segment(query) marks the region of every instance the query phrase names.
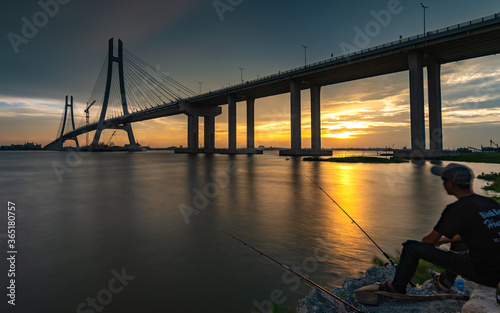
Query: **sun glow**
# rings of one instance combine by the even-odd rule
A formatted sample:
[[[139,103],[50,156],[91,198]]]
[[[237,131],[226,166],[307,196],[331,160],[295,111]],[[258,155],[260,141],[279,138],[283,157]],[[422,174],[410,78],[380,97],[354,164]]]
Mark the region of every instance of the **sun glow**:
[[[325,136],[330,138],[345,139],[350,139],[355,138],[360,135],[363,135],[369,133],[366,129],[370,128],[370,123],[366,122],[356,121],[342,121],[344,122],[333,123],[330,125],[325,125],[326,132]]]
[[[327,137],[339,139],[351,139],[355,138],[359,135],[361,135],[366,134],[366,133],[358,131],[353,131],[351,132],[344,132],[332,134],[327,135]]]

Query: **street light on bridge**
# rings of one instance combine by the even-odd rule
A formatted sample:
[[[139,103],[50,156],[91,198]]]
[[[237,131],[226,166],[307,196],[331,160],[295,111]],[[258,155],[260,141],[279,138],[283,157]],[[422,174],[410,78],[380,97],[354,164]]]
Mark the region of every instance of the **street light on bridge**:
[[[306,52],[307,50],[306,49],[310,46],[305,46],[303,43],[302,46],[304,49],[304,56],[305,64],[304,66],[308,65],[307,64],[307,52]]]
[[[203,82],[198,82],[199,86],[199,93],[201,96],[201,86]]]
[[[424,25],[423,23],[424,27],[424,36],[426,36],[426,17],[425,12],[428,7],[424,5],[422,4],[424,3],[420,3],[423,9],[423,19]]]
[[[243,72],[244,68],[240,67],[237,67],[240,69],[241,73],[241,83],[243,83],[244,82],[243,77]]]

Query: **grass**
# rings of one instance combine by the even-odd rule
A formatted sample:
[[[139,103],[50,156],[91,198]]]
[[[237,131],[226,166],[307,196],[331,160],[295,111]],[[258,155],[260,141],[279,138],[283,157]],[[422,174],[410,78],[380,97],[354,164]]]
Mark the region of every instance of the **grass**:
[[[496,173],[492,172],[493,173],[487,174],[482,173],[482,174],[477,176],[477,178],[485,180],[490,182],[491,183],[483,187],[482,188],[486,190],[491,190],[496,192],[500,192],[500,173]]]
[[[333,162],[356,163],[385,163],[383,164],[390,163],[406,163],[410,161],[400,158],[393,157],[389,158],[372,157],[358,156],[352,156],[350,157],[333,157],[329,158],[309,157],[303,158],[303,161],[318,161]]]
[[[434,159],[446,161],[458,161],[465,162],[488,163],[499,163],[500,165],[500,153],[488,153],[476,152],[474,153],[461,153],[460,155],[456,156],[446,156],[435,158]]]
[[[490,182],[491,183],[483,187],[482,188],[486,190],[491,190],[496,192],[500,192],[500,173],[497,173],[493,172],[489,174],[486,174],[482,173],[476,177]],[[498,196],[491,196],[491,198],[498,202],[500,202],[500,197]]]

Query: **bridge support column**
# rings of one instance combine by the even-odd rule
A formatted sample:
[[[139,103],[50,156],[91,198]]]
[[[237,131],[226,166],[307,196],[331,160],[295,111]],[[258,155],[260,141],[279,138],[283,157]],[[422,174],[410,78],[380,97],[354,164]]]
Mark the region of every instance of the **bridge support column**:
[[[215,149],[215,114],[211,114],[207,116],[204,116],[204,146],[205,150],[210,151]]]
[[[317,85],[313,85],[310,89],[311,97],[311,147],[313,151],[321,151],[321,123],[320,102],[320,98],[321,86]]]
[[[254,122],[255,114],[255,99],[253,98],[249,98],[251,99],[247,99],[247,149],[254,149],[255,147],[255,138],[254,140],[255,132],[255,126]]]
[[[424,95],[423,72],[423,55],[419,52],[413,51],[408,54],[409,64],[409,74],[410,96],[410,109],[411,131],[411,146],[412,150],[418,150],[420,151],[425,150],[425,131],[424,108]]]
[[[193,110],[189,116],[188,114],[188,151],[191,153],[196,153],[198,149],[199,143],[198,144],[199,138],[199,116],[197,111]]]
[[[290,81],[291,109],[291,148],[292,152],[298,152],[301,148],[301,95],[300,82],[292,80]]]
[[[188,115],[188,149],[182,148],[174,150],[177,153],[215,153],[215,117],[221,114],[222,110],[220,107],[216,106],[193,105],[181,102],[179,110],[187,115]],[[199,117],[204,116],[204,149],[199,149]]]
[[[229,95],[228,98],[228,144],[229,152],[236,152],[237,142],[237,117],[236,104],[237,104],[235,96]]]
[[[280,150],[280,156],[332,156],[332,150],[325,150],[321,149],[321,145],[320,100],[320,96],[321,86],[312,84],[310,88],[311,96],[311,149],[301,149],[301,89],[300,82],[291,80],[290,82],[291,104],[291,150]]]
[[[428,77],[428,90],[429,112],[429,116],[430,150],[443,150],[442,131],[442,120],[441,97],[440,70],[440,64],[437,60],[431,59],[428,63],[427,69]]]

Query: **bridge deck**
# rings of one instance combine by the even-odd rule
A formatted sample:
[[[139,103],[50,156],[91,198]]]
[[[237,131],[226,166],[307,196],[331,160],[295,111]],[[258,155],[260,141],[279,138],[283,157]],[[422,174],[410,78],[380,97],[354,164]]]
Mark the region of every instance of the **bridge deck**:
[[[290,92],[289,80],[294,79],[302,82],[301,89],[309,88],[312,83],[323,86],[382,75],[404,71],[409,69],[408,52],[414,50],[422,51],[425,55],[424,66],[427,66],[426,61],[430,56],[443,64],[500,53],[500,13],[485,18],[450,27],[436,31],[428,32],[426,36],[422,35],[363,50],[347,55],[323,61],[278,74],[251,81],[215,92],[190,99],[189,103],[211,105],[220,105],[227,104],[227,94],[237,94],[241,99],[250,97],[261,98]]]
[[[442,64],[500,53],[500,13],[484,18],[460,24],[406,39],[393,42],[330,59],[247,82],[212,92],[185,99],[181,102],[197,105],[205,105],[214,106],[227,104],[229,95],[236,96],[238,100],[244,100],[250,98],[261,98],[290,92],[290,80],[300,81],[300,89],[306,89],[315,84],[323,86],[409,70],[408,52],[416,50],[425,54],[424,66],[427,66],[427,60],[433,59],[438,61]],[[123,123],[140,121],[183,113],[178,102],[163,105],[105,121],[109,125],[118,125]],[[96,129],[97,124],[91,124],[65,134],[61,139],[68,139]],[[52,146],[53,142],[45,147]]]

